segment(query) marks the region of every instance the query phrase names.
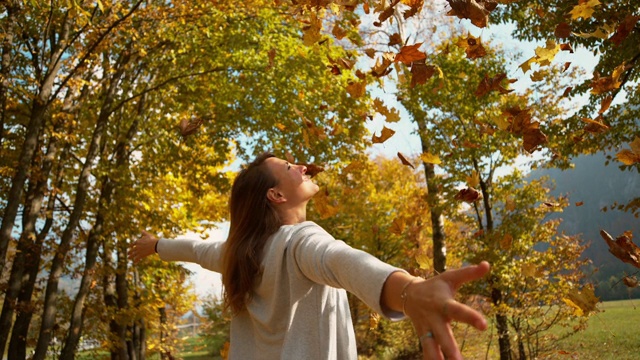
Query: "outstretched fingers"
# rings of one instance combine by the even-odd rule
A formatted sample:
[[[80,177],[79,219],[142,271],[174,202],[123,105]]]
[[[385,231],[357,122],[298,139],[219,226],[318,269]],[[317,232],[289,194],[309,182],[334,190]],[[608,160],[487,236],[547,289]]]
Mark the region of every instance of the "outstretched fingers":
[[[447,271],[442,274],[442,278],[453,286],[456,291],[464,283],[480,279],[489,272],[490,266],[488,262],[482,261],[480,264],[469,266],[463,268],[452,270]]]

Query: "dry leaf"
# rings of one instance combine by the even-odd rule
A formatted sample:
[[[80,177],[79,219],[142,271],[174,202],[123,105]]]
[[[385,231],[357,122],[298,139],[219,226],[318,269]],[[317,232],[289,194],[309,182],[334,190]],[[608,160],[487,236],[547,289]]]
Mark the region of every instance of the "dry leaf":
[[[390,232],[396,235],[401,235],[403,232],[406,226],[404,219],[400,218],[395,218],[392,223],[391,227],[389,229]]]
[[[483,28],[487,26],[489,13],[495,8],[497,4],[495,1],[483,0],[447,0],[452,9],[445,15],[450,16],[456,16],[461,19],[469,19],[472,24],[480,28]]]
[[[481,200],[483,197],[481,192],[471,187],[467,187],[469,188],[462,189],[456,194],[454,198],[457,200],[460,200],[468,203],[472,203],[476,201]]]
[[[415,61],[411,63],[411,72],[412,76],[410,86],[412,88],[419,84],[424,84],[434,75],[436,71],[436,67],[432,65],[426,65],[424,58],[423,60]]]
[[[475,37],[470,34],[465,38],[461,38],[457,41],[456,45],[465,49],[465,51],[467,58],[472,59],[480,58],[486,56],[487,52],[481,43],[481,39]]]
[[[575,308],[577,316],[583,316],[597,310],[596,306],[599,301],[599,299],[595,296],[594,291],[592,286],[585,286],[582,290],[574,289],[567,294],[567,298],[563,298],[563,301],[569,305]]]
[[[640,285],[638,281],[635,277],[631,276],[626,276],[622,278],[623,283],[628,287],[633,288],[637,287]]]
[[[420,155],[420,159],[425,163],[426,163],[437,164],[435,165],[441,164],[441,161],[438,155],[434,155],[430,153],[423,153]]]
[[[616,257],[622,261],[630,264],[640,269],[640,248],[634,244],[631,238],[631,233],[626,232],[614,240],[610,234],[601,229],[600,234],[607,243],[609,247],[609,251]]]
[[[628,37],[628,36],[635,27],[635,24],[640,20],[640,16],[627,15],[623,21],[619,24],[614,35],[608,39],[614,43],[614,44],[618,45]]]
[[[418,50],[422,43],[415,43],[417,44],[403,46],[400,51],[395,57],[394,62],[401,62],[408,65],[415,61],[422,60],[426,58],[426,53],[422,52],[423,51]]]
[[[375,144],[378,143],[382,143],[389,139],[389,138],[395,134],[395,131],[386,127],[387,126],[383,126],[383,128],[381,131],[381,135],[376,137],[375,132],[372,138],[372,142]]]
[[[415,169],[414,165],[409,162],[404,155],[400,152],[398,152],[397,155],[400,160],[401,160],[402,164],[410,167],[413,169]]]
[[[199,118],[197,119],[184,119],[180,122],[179,126],[182,137],[185,138],[195,133],[198,129],[203,123],[205,119]]]
[[[631,149],[624,149],[617,154],[616,155],[618,160],[626,165],[632,165],[636,163],[640,163],[640,137],[636,137],[630,144]]]
[[[484,78],[480,83],[475,93],[476,97],[481,97],[487,94],[492,91],[497,91],[503,94],[512,93],[513,89],[510,90],[503,87],[501,83],[506,77],[506,73],[500,73],[491,78],[490,79],[486,73],[484,76]],[[507,79],[510,83],[514,81]]]

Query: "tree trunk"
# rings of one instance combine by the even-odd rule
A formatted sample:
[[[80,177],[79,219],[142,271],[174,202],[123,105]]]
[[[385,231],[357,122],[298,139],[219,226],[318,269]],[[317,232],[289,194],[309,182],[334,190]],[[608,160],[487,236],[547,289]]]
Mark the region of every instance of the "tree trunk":
[[[7,94],[9,86],[9,78],[11,62],[11,54],[16,25],[15,15],[19,8],[18,2],[14,1],[7,1],[5,6],[6,10],[6,16],[3,21],[4,27],[3,25],[4,34],[2,44],[2,51],[0,65],[0,149],[4,138],[4,129],[7,116],[6,112],[7,108]]]
[[[500,360],[511,360],[511,350],[507,318],[504,314],[496,313],[496,322],[498,335],[500,354]],[[499,306],[502,301],[502,295],[499,289],[493,287],[491,291],[491,295],[492,301],[495,306]]]
[[[433,254],[434,270],[438,273],[446,272],[446,235],[444,229],[444,219],[439,201],[439,190],[435,175],[435,165],[430,163],[423,162],[428,193],[427,202],[430,209],[433,246]],[[418,125],[422,152],[429,153],[429,147],[428,130],[423,119],[415,119]]]
[[[55,78],[62,65],[61,59],[65,46],[59,46],[51,55],[51,60],[49,70],[46,76],[40,85],[40,91],[34,98],[31,110],[30,118],[15,174],[11,184],[11,188],[8,194],[6,205],[0,228],[0,272],[3,272],[6,262],[6,254],[15,222],[17,212],[21,202],[24,188],[38,143],[38,137],[44,125],[45,113],[49,106]],[[59,44],[68,41],[70,26],[70,20],[67,16],[63,25],[59,38]]]

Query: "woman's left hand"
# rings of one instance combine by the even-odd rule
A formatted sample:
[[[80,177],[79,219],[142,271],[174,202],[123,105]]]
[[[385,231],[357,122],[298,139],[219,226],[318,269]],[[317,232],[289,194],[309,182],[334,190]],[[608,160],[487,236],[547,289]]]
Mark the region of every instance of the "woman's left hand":
[[[142,236],[130,245],[129,250],[128,257],[136,264],[143,259],[151,255],[156,253],[156,245],[159,240],[156,236],[146,231],[142,230]]]

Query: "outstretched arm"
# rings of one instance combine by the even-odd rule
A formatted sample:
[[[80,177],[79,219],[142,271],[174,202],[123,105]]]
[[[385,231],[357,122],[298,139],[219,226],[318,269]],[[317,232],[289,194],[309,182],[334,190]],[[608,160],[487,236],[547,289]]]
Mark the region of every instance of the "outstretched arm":
[[[486,261],[479,264],[455,270],[449,270],[430,279],[415,277],[403,272],[396,272],[390,275],[384,285],[381,297],[381,304],[390,309],[404,312],[412,321],[424,350],[424,359],[462,359],[460,351],[450,326],[452,321],[464,322],[480,330],[487,329],[487,323],[481,313],[466,305],[457,302],[454,298],[456,292],[462,284],[479,279],[488,273],[490,266]]]
[[[193,239],[189,238],[167,239],[160,239],[154,235],[143,230],[141,237],[130,246],[128,257],[136,264],[143,259],[157,252],[161,259],[165,261],[179,261],[197,263],[203,268],[217,272],[221,272],[222,262],[222,251],[224,246],[224,242],[218,241]]]

